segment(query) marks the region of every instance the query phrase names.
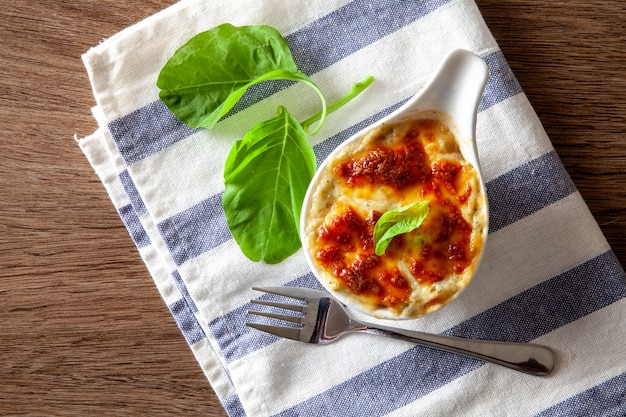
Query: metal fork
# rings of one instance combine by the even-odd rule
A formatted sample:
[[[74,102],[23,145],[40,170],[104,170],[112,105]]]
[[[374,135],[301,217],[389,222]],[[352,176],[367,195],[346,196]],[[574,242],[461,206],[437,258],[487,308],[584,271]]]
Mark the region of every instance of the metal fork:
[[[536,344],[479,340],[439,335],[394,328],[360,322],[351,317],[342,304],[324,292],[302,288],[286,287],[253,287],[254,290],[305,301],[305,305],[289,304],[260,300],[250,300],[255,304],[280,308],[302,313],[297,315],[290,315],[253,311],[248,311],[249,314],[281,320],[299,324],[297,327],[275,326],[256,323],[246,323],[247,326],[282,337],[308,343],[321,344],[330,343],[345,333],[360,331],[400,339],[422,345],[475,358],[500,365],[529,374],[544,376],[551,372],[555,363],[555,355],[549,348]]]

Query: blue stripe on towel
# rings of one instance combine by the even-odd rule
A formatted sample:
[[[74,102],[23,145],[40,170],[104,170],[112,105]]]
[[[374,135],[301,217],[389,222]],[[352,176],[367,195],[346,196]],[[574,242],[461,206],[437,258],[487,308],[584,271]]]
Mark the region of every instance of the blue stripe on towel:
[[[494,339],[506,334],[506,341],[527,342],[626,297],[625,275],[617,259],[612,251],[608,251],[566,272],[539,284],[512,297],[508,300],[456,326],[445,333],[449,335],[481,339]]]
[[[601,417],[621,417],[626,416],[626,373],[623,373],[551,407],[538,414],[537,417],[586,417],[590,416]]]
[[[119,176],[120,181],[126,193],[131,201],[134,210],[138,216],[140,216],[147,212],[145,205],[132,179],[128,170],[124,170]]]
[[[506,301],[451,329],[445,333],[459,336],[518,341],[529,341],[626,297],[626,289],[623,284],[626,277],[613,252],[609,251],[571,270],[544,282]],[[369,415],[382,415],[410,403],[483,365],[481,361],[416,345],[404,353],[382,363],[286,411],[280,415],[329,415],[358,416],[366,408]],[[346,397],[345,392],[354,393]]]
[[[322,70],[365,47],[394,32],[420,19],[451,0],[429,0],[417,2],[407,2],[403,0],[356,0],[342,7],[301,29],[285,37],[294,57],[295,62],[303,72],[310,75]]]
[[[485,90],[480,102],[478,111],[480,112],[489,108],[498,103],[523,92],[522,88],[501,51],[496,51],[482,58],[488,64],[489,70],[489,76]]]
[[[246,417],[247,415],[245,411],[238,395],[234,394],[223,401],[222,404],[224,408],[227,412],[229,417]]]
[[[125,162],[129,166],[191,135],[194,131],[173,115],[162,101],[158,100],[150,104],[108,124],[108,128],[121,156]]]
[[[117,210],[119,215],[127,229],[136,246],[140,249],[151,244],[151,241],[146,231],[140,221],[131,203]]]
[[[195,313],[198,311],[197,307],[194,301],[189,292],[187,287],[178,271],[174,271],[171,276],[176,286],[179,290],[184,299],[187,303],[192,312]]]
[[[203,339],[206,336],[204,332],[191,309],[185,299],[181,299],[172,303],[168,307],[178,326],[181,332],[189,345],[191,345]]]
[[[157,227],[166,244],[175,263],[179,266],[185,262],[223,243],[232,237],[228,229],[224,213],[221,204],[221,193],[209,198],[174,216],[159,223]]]
[[[486,184],[487,195],[490,207],[490,220],[489,231],[494,232],[519,220],[575,192],[576,188],[558,156],[555,152],[549,152],[493,180]]]

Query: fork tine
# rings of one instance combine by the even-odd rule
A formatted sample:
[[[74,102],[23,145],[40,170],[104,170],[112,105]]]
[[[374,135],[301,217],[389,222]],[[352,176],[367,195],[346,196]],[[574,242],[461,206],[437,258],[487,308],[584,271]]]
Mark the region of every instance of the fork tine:
[[[300,333],[300,329],[291,327],[276,326],[272,326],[263,324],[253,323],[244,323],[248,326],[255,329],[281,337],[290,339],[295,340],[299,340]]]
[[[295,323],[300,323],[302,318],[301,316],[297,316],[280,314],[270,313],[257,311],[253,311],[249,310],[248,313],[249,314],[276,319],[290,322]]]
[[[303,288],[287,287],[254,287],[251,289],[258,291],[279,295],[302,300],[306,300],[311,298],[330,297],[327,293],[315,290]]]
[[[300,312],[302,312],[305,306],[293,304],[288,304],[275,302],[262,300],[250,300],[250,302],[255,304],[268,306],[286,309],[293,311]]]

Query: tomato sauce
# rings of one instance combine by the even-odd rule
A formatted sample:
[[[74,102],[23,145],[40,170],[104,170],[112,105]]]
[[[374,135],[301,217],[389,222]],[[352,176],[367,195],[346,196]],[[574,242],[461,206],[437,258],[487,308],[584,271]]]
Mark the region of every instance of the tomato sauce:
[[[368,152],[364,155],[335,166],[333,172],[339,177],[345,180],[350,187],[376,184],[387,185],[399,190],[417,183],[425,182],[430,175],[426,161],[426,155],[423,148],[419,142],[412,142],[393,148],[379,147]]]

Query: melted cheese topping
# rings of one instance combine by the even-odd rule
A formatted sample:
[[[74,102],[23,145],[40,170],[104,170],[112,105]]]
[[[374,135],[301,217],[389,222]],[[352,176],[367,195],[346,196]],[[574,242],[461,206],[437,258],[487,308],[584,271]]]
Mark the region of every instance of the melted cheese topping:
[[[481,191],[478,173],[462,156],[454,134],[442,123],[435,120],[418,120],[376,129],[335,156],[320,174],[320,180],[311,200],[305,237],[312,257],[323,273],[322,278],[328,287],[375,314],[387,317],[414,317],[436,310],[454,298],[469,282],[478,263],[486,232],[486,200]],[[377,220],[384,212],[418,201],[429,201],[429,214],[418,229],[395,237],[383,255],[377,256],[374,251],[373,232]]]

